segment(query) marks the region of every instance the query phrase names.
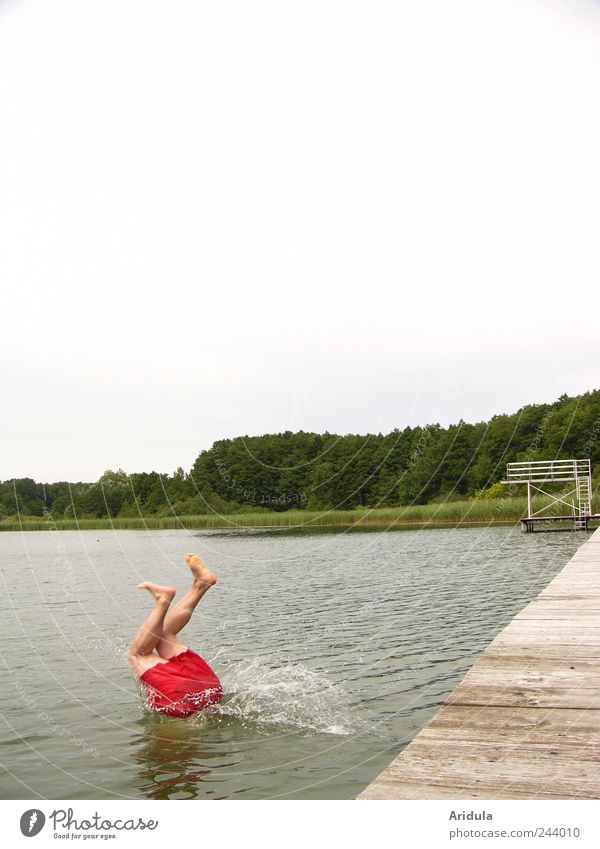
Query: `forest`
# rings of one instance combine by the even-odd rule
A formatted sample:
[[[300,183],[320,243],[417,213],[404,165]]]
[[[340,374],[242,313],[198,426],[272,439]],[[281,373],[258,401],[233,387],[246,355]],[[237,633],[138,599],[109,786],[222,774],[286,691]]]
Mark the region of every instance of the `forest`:
[[[296,510],[348,510],[364,507],[379,508],[473,499],[499,498],[507,492],[501,483],[507,462],[525,459],[591,458],[593,469],[600,459],[600,389],[577,396],[562,395],[555,403],[528,405],[512,414],[497,415],[486,422],[473,423],[460,422],[446,427],[435,424],[368,435],[292,432],[220,440],[201,452],[188,472],[179,467],[174,473],[106,471],[97,482],[37,482],[27,477],[0,482],[0,522],[44,516],[75,519],[186,516]]]

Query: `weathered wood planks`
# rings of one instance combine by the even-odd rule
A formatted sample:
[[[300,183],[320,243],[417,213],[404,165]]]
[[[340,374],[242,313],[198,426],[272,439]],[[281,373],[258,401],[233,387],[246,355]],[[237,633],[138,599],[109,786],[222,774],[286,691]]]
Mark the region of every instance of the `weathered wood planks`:
[[[359,799],[449,799],[600,798],[600,528],[584,543],[557,577],[497,636],[450,695],[438,712],[396,759],[360,794]]]

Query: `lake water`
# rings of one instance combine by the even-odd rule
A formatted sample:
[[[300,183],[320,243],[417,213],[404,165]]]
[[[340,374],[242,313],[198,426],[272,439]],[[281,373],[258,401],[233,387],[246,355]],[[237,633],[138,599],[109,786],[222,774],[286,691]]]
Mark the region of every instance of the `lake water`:
[[[0,798],[70,799],[351,798],[357,795],[417,733],[499,630],[560,570],[588,535],[581,533],[522,534],[515,527],[424,531],[293,535],[274,532],[109,531],[4,533],[0,535],[2,686],[0,693]],[[190,579],[183,553],[198,552],[219,576],[219,584],[204,597],[181,638],[209,661],[223,682],[227,700],[210,713],[185,720],[166,719],[147,713],[125,659],[128,642],[150,609],[150,596],[134,586],[143,579],[176,585],[180,596]]]

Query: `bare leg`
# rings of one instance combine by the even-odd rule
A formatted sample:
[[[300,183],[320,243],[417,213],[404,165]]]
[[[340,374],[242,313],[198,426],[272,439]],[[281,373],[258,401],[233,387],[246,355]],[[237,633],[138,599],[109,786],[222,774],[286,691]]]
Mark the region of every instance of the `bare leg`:
[[[168,659],[188,649],[176,636],[189,621],[196,606],[202,597],[217,581],[216,577],[199,558],[192,554],[187,554],[185,558],[193,574],[193,582],[190,588],[174,608],[164,618],[162,637],[158,641],[157,650],[162,659]]]
[[[175,594],[175,588],[160,586],[147,581],[138,585],[138,588],[148,589],[156,601],[150,614],[138,631],[133,640],[129,649],[128,659],[132,667],[138,676],[161,660],[160,656],[154,654],[154,650],[158,645],[163,636],[163,625],[170,604]]]

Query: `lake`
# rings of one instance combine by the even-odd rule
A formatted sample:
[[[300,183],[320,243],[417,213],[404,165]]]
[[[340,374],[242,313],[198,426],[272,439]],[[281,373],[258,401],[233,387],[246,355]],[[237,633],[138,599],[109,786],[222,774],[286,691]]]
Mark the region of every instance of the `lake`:
[[[289,798],[346,799],[355,797],[415,735],[501,628],[552,579],[589,535],[581,533],[521,533],[518,527],[302,535],[273,531],[51,531],[0,534],[1,620],[3,684],[0,697],[0,798],[96,799]],[[151,597],[134,586],[144,579],[175,585],[180,597],[190,580],[183,554],[195,551],[217,573],[220,583],[206,594],[180,638],[214,666],[227,696],[221,705],[187,720],[173,720],[148,713],[125,660],[128,643],[150,609]]]

